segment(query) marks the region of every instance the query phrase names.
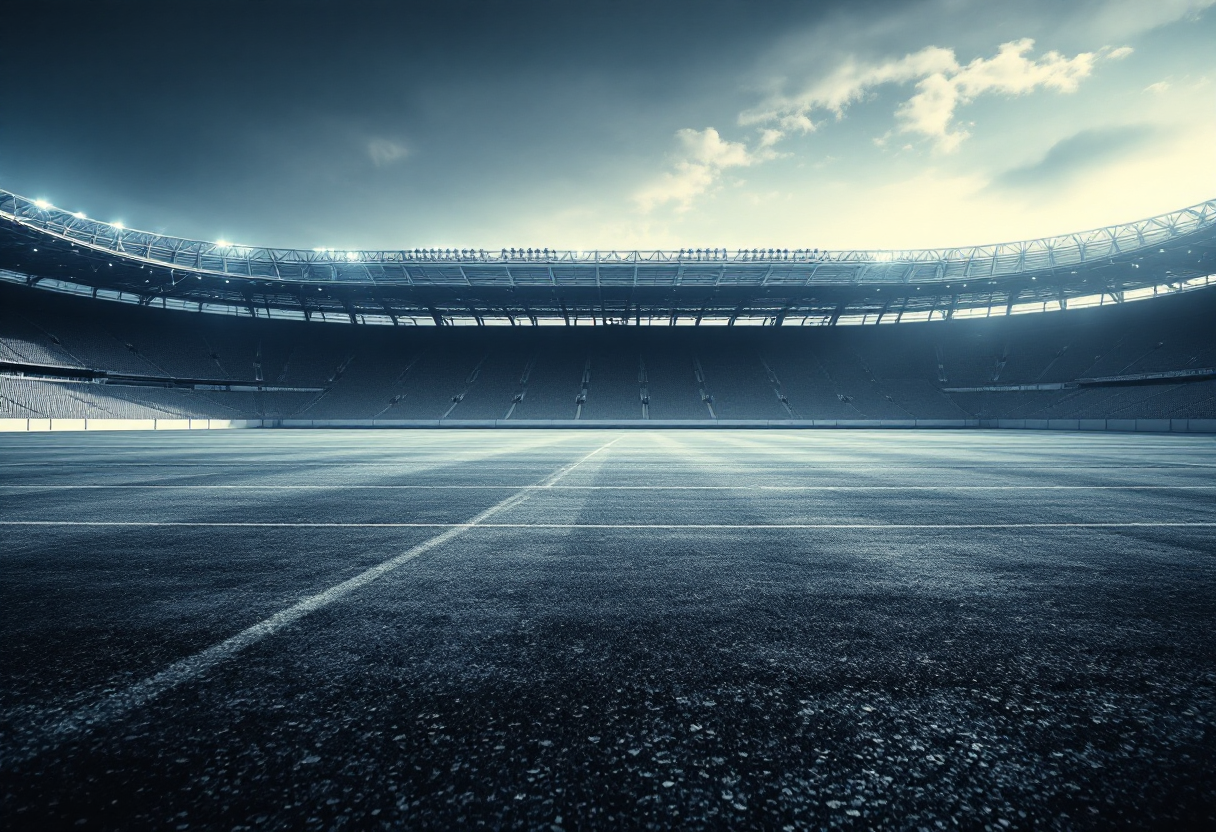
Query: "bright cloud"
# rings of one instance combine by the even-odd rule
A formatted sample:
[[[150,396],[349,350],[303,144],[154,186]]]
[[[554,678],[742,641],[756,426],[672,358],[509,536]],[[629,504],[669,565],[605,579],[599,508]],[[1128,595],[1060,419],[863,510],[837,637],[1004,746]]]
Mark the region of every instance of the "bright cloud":
[[[1002,44],[993,58],[978,58],[960,66],[953,50],[932,46],[899,58],[876,63],[862,63],[851,58],[795,96],[776,96],[761,107],[740,114],[739,124],[760,127],[754,150],[743,143],[724,139],[715,128],[679,130],[676,136],[683,150],[674,167],[633,197],[644,212],[674,202],[678,212],[688,211],[694,200],[714,187],[726,169],[751,166],[780,156],[774,147],[790,134],[805,134],[818,129],[813,117],[818,112],[832,113],[840,121],[850,105],[863,100],[881,85],[915,83],[915,93],[896,109],[897,132],[924,136],[946,153],[955,150],[970,135],[954,123],[957,109],[984,94],[1022,95],[1042,88],[1070,94],[1078,88],[1080,81],[1091,74],[1098,57],[1122,58],[1132,51],[1127,47],[1080,53],[1070,59],[1053,50],[1036,59],[1031,56],[1035,41],[1027,38]]]
[[[778,44],[751,77],[752,106],[742,103],[734,131],[685,129],[676,133],[679,149],[663,171],[630,192],[640,222],[665,222],[678,229],[715,228],[726,237],[764,215],[752,233],[760,235],[796,215],[795,229],[824,223],[846,238],[852,233],[831,224],[858,188],[843,169],[833,174],[810,156],[783,166],[782,171],[755,168],[770,160],[790,157],[796,143],[805,148],[855,139],[853,164],[860,164],[860,148],[875,146],[885,152],[865,163],[889,165],[893,173],[886,183],[903,182],[926,148],[937,152],[921,162],[939,167],[931,178],[945,184],[934,193],[965,208],[951,215],[951,229],[964,236],[986,237],[968,211],[1018,227],[992,194],[1013,173],[1080,148],[1064,141],[1079,128],[1063,126],[1064,98],[1084,88],[1091,93],[1075,109],[1086,114],[1079,132],[1127,128],[1117,113],[1094,121],[1094,102],[1134,76],[1132,91],[1145,90],[1140,118],[1148,125],[1172,118],[1177,128],[1190,118],[1182,102],[1182,81],[1168,74],[1159,43],[1136,41],[1137,34],[1180,21],[1200,22],[1216,0],[1089,0],[1064,13],[1045,0],[1027,18],[1024,38],[1013,38],[996,27],[973,26],[950,47],[924,44],[950,36],[950,26],[921,26],[926,11],[963,19],[972,0],[926,0],[911,12],[871,24],[847,14]],[[1057,177],[1062,186],[1083,190],[1114,170],[1129,170],[1127,159],[1147,156],[1169,133],[1160,130],[1118,152],[1083,154]],[[1023,106],[1054,114],[1054,122],[1028,131],[1025,144],[1012,139],[1020,130],[1007,116],[986,108],[989,131],[975,125],[979,102],[1033,96],[1038,101]],[[749,205],[744,217],[725,214],[726,196],[702,210],[690,211],[729,183],[732,202]],[[815,215],[819,202],[800,203],[809,192],[821,197],[840,184],[827,215]],[[1134,56],[1135,62],[1099,80],[1105,65]],[[878,185],[870,184],[856,210],[864,212]],[[1050,50],[1046,42],[1057,29],[1070,33]],[[838,125],[865,103],[866,116]],[[791,178],[816,184],[813,188],[790,189]],[[1036,203],[1035,213],[1059,217]],[[973,152],[951,156],[964,144]],[[654,213],[658,206],[670,206],[672,213]],[[1193,202],[1195,182],[1184,189]],[[1079,196],[1068,204],[1074,211],[1083,200]],[[1142,182],[1139,199],[1150,188]],[[935,227],[929,219],[921,234]]]
[[[681,153],[672,170],[664,174],[660,179],[639,191],[634,198],[643,211],[649,211],[658,206],[674,202],[678,211],[687,211],[694,199],[709,190],[719,179],[723,171],[732,168],[749,166],[777,157],[771,146],[783,136],[780,131],[769,129],[762,131],[756,150],[751,150],[744,144],[723,139],[715,128],[710,127],[700,131],[686,128],[678,131],[676,137],[681,146]]]
[[[795,96],[775,96],[762,106],[742,113],[738,119],[742,125],[775,124],[788,131],[808,132],[816,128],[815,112],[832,113],[837,120],[843,118],[847,107],[874,94],[876,88],[884,85],[915,83],[916,92],[896,109],[898,131],[930,138],[941,151],[954,151],[969,134],[954,124],[957,109],[984,94],[1023,95],[1042,88],[1064,93],[1075,92],[1081,80],[1089,76],[1099,58],[1119,59],[1131,53],[1129,46],[1081,53],[1069,58],[1053,50],[1038,58],[1031,57],[1035,41],[1027,38],[1002,44],[993,58],[977,58],[965,65],[960,65],[953,50],[932,46],[899,58],[875,63],[862,63],[850,58],[822,79],[816,80]]]
[[[846,60],[827,76],[813,83],[800,93],[792,96],[777,96],[758,108],[743,112],[738,119],[742,125],[777,123],[786,129],[809,132],[817,128],[810,115],[817,110],[829,111],[839,119],[843,117],[846,107],[868,95],[873,88],[886,83],[904,83],[929,75],[958,68],[953,51],[936,47],[929,47],[916,53],[879,64],[862,64],[851,58]]]
[[[955,150],[969,135],[965,130],[953,128],[956,109],[986,93],[1023,95],[1041,88],[1069,94],[1075,92],[1081,80],[1091,74],[1098,55],[1094,53],[1081,53],[1069,59],[1054,50],[1036,60],[1027,56],[1033,49],[1034,41],[1028,38],[1002,44],[992,59],[977,58],[965,66],[933,73],[918,81],[915,95],[899,107],[896,113],[900,131],[922,135],[934,141],[939,149],[948,152]]]

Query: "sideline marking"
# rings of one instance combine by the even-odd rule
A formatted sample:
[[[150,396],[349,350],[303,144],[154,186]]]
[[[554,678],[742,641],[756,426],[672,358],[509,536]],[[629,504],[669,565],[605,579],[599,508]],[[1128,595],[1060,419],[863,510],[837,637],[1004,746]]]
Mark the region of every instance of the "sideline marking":
[[[388,467],[398,470],[417,468],[431,470],[455,463],[477,463],[484,466],[491,465],[497,470],[519,470],[530,471],[545,467],[544,463],[525,465],[496,463],[493,456],[478,456],[466,458],[414,459],[397,461],[371,460],[357,462],[328,459],[252,459],[245,461],[200,461],[124,462],[108,459],[74,458],[50,459],[44,456],[21,462],[0,462],[0,467],[30,468],[51,465],[73,474],[78,473],[82,465],[92,464],[105,470],[136,468],[262,468],[270,466],[291,466],[299,468],[339,468],[362,469]],[[992,469],[994,462],[961,463],[950,465],[907,464],[835,460],[816,454],[804,459],[784,460],[769,460],[749,465],[749,471],[758,472],[794,467],[799,470],[826,471],[851,470],[951,470]],[[1171,460],[1162,464],[1047,464],[1023,463],[1000,460],[1001,471],[1076,470],[1174,470],[1192,468],[1216,468],[1216,463],[1208,463]],[[711,466],[736,466],[748,457],[741,453],[735,459],[725,458],[709,459],[697,464],[683,464],[678,461],[663,463],[644,458],[620,463],[631,468],[652,468],[675,469]]]
[[[457,530],[480,529],[600,529],[623,530],[776,529],[975,529],[1086,528],[1189,527],[1216,527],[1216,521],[1067,522],[989,523],[964,524],[808,523],[762,524],[658,524],[534,523],[485,523],[478,519],[513,507],[523,501],[523,495],[517,494],[465,523],[410,522],[271,522],[141,521],[52,521],[46,520],[0,521],[0,526],[136,527],[301,528],[428,528]],[[441,535],[414,548],[434,546],[440,537],[451,538]],[[384,563],[391,563],[410,554],[406,553]]]
[[[725,485],[721,486],[657,485],[628,486],[596,485],[483,484],[477,485],[439,484],[399,484],[387,485],[365,484],[211,484],[151,484],[90,484],[70,485],[56,484],[40,485],[2,484],[0,490],[103,490],[126,489],[199,490],[246,490],[261,491],[284,490],[557,490],[648,491],[814,491],[949,490],[954,491],[1021,490],[1049,491],[1058,490],[1216,490],[1216,485],[858,485]]]
[[[447,530],[330,588],[314,594],[214,645],[174,663],[167,668],[125,689],[112,693],[95,703],[81,708],[44,728],[34,730],[18,750],[13,748],[21,741],[18,736],[10,737],[0,768],[27,760],[97,726],[108,722],[146,704],[173,687],[196,678],[248,647],[392,572],[426,552],[451,540],[496,514],[519,505],[531,495],[531,491],[519,491],[463,523],[431,525]],[[552,484],[623,437],[617,436],[576,461],[561,468],[546,478],[541,484]],[[11,525],[21,521],[7,521]],[[181,525],[208,525],[185,523]]]

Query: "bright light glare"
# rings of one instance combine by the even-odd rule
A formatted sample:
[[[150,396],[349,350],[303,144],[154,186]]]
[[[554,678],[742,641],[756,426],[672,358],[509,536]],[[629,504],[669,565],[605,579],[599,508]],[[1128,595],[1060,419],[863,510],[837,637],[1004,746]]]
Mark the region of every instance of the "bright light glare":
[[[346,254],[346,258],[351,261],[358,260],[359,256],[358,252],[348,251]]]
[[[78,219],[85,219],[86,215],[82,212],[77,211],[73,215],[74,217]]]
[[[216,241],[215,245],[220,248],[231,248],[232,244],[224,240]]]
[[[125,227],[123,223],[119,221],[111,223],[112,227],[119,230],[123,230]]]
[[[51,204],[47,201],[43,199],[35,199],[34,202],[35,206],[41,210],[45,210],[51,207]]]

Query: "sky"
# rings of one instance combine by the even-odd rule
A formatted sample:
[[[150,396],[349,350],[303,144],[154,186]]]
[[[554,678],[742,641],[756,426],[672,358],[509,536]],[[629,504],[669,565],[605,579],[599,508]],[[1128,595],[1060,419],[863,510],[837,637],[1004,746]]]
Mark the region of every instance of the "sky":
[[[353,249],[436,247],[592,249],[725,248],[920,248],[1011,241],[1082,230],[1164,213],[1216,197],[1216,0],[901,0],[750,0],[588,0],[404,2],[142,2],[41,0],[5,9],[0,47],[0,187],[99,219],[172,235],[258,246]]]

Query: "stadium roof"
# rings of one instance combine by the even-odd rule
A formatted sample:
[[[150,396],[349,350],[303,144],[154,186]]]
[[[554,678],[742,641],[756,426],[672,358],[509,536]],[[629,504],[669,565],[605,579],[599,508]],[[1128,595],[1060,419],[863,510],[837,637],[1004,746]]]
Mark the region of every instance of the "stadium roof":
[[[712,247],[674,251],[564,251],[544,249],[412,249],[381,251],[275,249],[185,239],[125,228],[0,190],[0,278],[89,292],[95,296],[136,298],[141,304],[241,312],[262,317],[319,317],[357,322],[430,323],[768,323],[892,322],[1024,308],[1059,308],[1083,298],[1127,297],[1206,284],[1216,270],[1216,200],[1135,222],[1042,239],[951,249],[838,251],[804,248],[730,251]]]

